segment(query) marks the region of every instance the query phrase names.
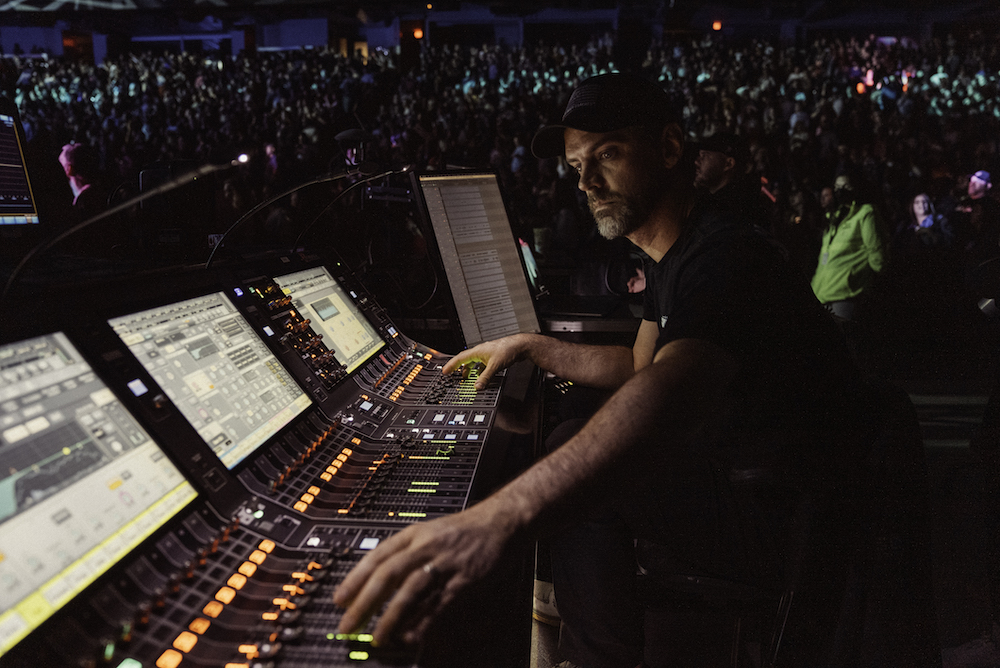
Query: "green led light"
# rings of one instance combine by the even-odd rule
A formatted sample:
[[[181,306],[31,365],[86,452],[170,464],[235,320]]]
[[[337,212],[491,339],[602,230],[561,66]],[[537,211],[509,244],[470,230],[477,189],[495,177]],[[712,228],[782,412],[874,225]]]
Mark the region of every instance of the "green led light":
[[[134,659],[130,658],[126,658],[119,664],[118,664],[117,668],[142,668],[142,664],[138,661]]]
[[[360,642],[367,642],[369,643],[373,641],[373,635],[369,634],[361,633],[363,634],[358,634],[357,639]]]
[[[109,643],[105,645],[104,652],[104,658],[105,662],[109,662],[113,658],[115,650],[115,643]]]
[[[414,488],[410,488],[406,491],[409,493],[427,493],[431,494],[436,493],[437,490],[431,489]]]
[[[422,485],[437,486],[441,483],[437,482],[414,481],[410,483],[412,484],[410,485]]]
[[[349,659],[361,661],[369,659],[369,653],[365,651],[351,651],[348,656]]]
[[[253,515],[256,519],[260,519],[264,517],[264,513],[265,514],[263,510],[256,510]]]
[[[398,517],[415,518],[422,518],[427,516],[426,513],[414,512],[401,512],[397,514]]]
[[[326,636],[326,637],[328,640],[332,640],[336,639],[336,634],[332,633],[328,633]]]

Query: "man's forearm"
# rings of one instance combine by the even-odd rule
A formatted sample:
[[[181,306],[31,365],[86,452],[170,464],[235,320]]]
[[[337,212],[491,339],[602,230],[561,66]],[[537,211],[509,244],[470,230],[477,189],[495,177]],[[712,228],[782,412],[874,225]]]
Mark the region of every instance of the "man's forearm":
[[[670,450],[684,444],[694,430],[704,424],[717,411],[736,364],[719,348],[701,341],[687,340],[672,343],[658,353],[656,362],[636,374],[615,393],[574,438],[540,461],[485,501],[506,522],[511,521],[523,531],[535,533],[552,523],[569,519],[577,512],[591,506],[595,493],[614,493],[626,484],[639,484],[643,475],[655,475],[656,465],[635,465],[635,461],[648,462],[670,456]]]
[[[621,346],[589,345],[562,341],[548,336],[524,334],[524,342],[525,356],[537,366],[562,378],[585,386],[606,389],[614,389],[619,387],[633,375],[634,371],[633,353],[631,349]]]

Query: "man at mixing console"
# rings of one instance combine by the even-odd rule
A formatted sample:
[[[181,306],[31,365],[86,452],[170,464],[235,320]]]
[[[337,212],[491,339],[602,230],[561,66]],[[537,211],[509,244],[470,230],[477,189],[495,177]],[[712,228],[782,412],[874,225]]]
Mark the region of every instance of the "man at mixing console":
[[[340,630],[355,630],[389,600],[374,632],[377,640],[418,640],[436,615],[468,585],[484,576],[513,544],[545,535],[555,546],[552,573],[563,626],[560,648],[568,660],[583,666],[661,666],[670,649],[643,637],[643,610],[634,597],[635,545],[651,547],[655,557],[713,577],[754,584],[780,576],[781,560],[750,537],[768,534],[736,508],[729,488],[732,471],[771,467],[825,485],[851,476],[866,441],[860,386],[837,328],[816,301],[804,278],[759,231],[698,201],[684,154],[683,136],[671,101],[658,85],[630,75],[610,74],[587,79],[573,92],[561,122],[541,129],[531,147],[539,157],[563,154],[576,171],[602,236],[628,238],[650,256],[643,318],[632,348],[573,344],[538,335],[521,334],[482,344],[455,356],[444,368],[446,374],[473,362],[486,364],[476,384],[481,387],[499,370],[522,358],[575,383],[614,391],[604,405],[563,444],[491,496],[460,514],[408,527],[372,551],[339,586],[334,602],[346,607]]]

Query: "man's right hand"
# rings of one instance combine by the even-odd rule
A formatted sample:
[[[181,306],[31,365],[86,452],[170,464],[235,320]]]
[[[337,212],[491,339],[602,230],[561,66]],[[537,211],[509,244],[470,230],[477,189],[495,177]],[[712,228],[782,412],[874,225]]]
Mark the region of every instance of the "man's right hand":
[[[528,351],[529,339],[528,335],[517,334],[483,343],[459,353],[446,363],[442,369],[443,374],[450,374],[460,367],[475,363],[481,363],[485,366],[480,372],[475,383],[476,390],[482,390],[486,387],[491,377],[503,369],[524,358]]]

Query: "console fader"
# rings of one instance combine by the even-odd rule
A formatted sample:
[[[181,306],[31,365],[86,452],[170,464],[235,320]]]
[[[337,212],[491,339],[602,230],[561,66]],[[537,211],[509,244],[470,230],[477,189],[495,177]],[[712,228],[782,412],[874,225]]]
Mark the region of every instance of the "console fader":
[[[0,666],[112,666],[118,668],[274,668],[363,665],[525,665],[530,622],[530,554],[510,560],[493,581],[441,621],[421,648],[373,648],[369,633],[338,635],[339,611],[331,604],[333,589],[363,554],[407,524],[459,511],[516,471],[507,462],[523,462],[534,443],[497,425],[500,413],[522,411],[534,386],[531,370],[515,367],[493,379],[484,391],[474,391],[475,370],[444,376],[440,369],[448,357],[404,337],[366,292],[339,266],[282,258],[280,262],[200,279],[179,294],[198,296],[136,312],[132,304],[148,307],[151,300],[122,296],[110,307],[93,310],[104,322],[64,327],[103,380],[200,494],[153,530],[148,539],[92,577],[92,583],[59,609],[31,610],[31,596],[7,608],[4,587],[5,519],[0,520]],[[0,448],[0,465],[13,450]]]

